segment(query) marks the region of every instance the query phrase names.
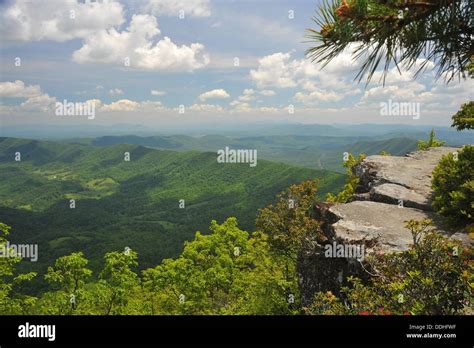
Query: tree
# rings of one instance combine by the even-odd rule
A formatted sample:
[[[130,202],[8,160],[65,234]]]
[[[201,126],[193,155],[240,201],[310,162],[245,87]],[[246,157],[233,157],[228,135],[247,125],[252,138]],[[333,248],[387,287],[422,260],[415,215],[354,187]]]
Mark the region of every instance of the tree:
[[[228,218],[221,226],[215,220],[210,225],[211,234],[205,235],[197,232],[193,241],[186,242],[183,253],[176,260],[166,259],[157,267],[143,271],[144,286],[151,313],[159,314],[291,314],[291,301],[287,301],[286,290],[292,286],[285,281],[281,265],[269,253],[266,235],[257,233],[250,237],[248,233],[239,229],[235,218]]]
[[[466,129],[474,129],[474,101],[467,102],[462,105],[460,110],[452,117],[453,121],[452,127],[456,128],[459,131]]]
[[[466,129],[474,129],[474,101],[469,102],[462,105],[460,110],[452,117],[453,122],[452,127],[456,128],[459,131]],[[468,73],[471,78],[474,78],[474,56],[471,56],[471,60],[468,66]]]
[[[420,140],[418,142],[418,150],[428,150],[429,148],[442,146],[446,143],[444,141],[440,141],[440,140],[436,138],[435,133],[433,128],[430,132],[428,141]]]
[[[36,276],[36,272],[31,272],[23,274],[15,275],[15,267],[21,260],[21,256],[15,254],[13,249],[7,247],[7,237],[10,232],[11,227],[0,222],[0,308],[0,314],[26,314],[34,305],[37,299],[34,297],[22,294],[18,290],[22,283],[29,281]]]
[[[419,64],[415,77],[422,72],[430,61],[434,62],[438,67],[437,77],[444,76],[448,83],[455,77],[474,77],[474,2],[461,0],[341,0],[332,0],[323,3],[317,16],[312,18],[319,29],[308,29],[307,39],[315,45],[307,50],[306,55],[313,61],[325,65],[351,45],[356,45],[353,55],[357,58],[366,57],[356,77],[360,82],[365,76],[368,83],[379,66],[383,63],[383,73],[381,77],[385,83],[385,78],[392,61],[400,71],[399,65],[403,65],[409,69]],[[473,101],[462,105],[460,110],[452,117],[454,126],[457,130],[474,129],[474,112]]]
[[[48,311],[56,314],[70,314],[76,310],[78,303],[84,304],[81,302],[85,297],[84,284],[92,276],[92,271],[86,267],[88,263],[82,252],[77,252],[69,255],[58,258],[55,262],[54,267],[49,267],[44,277],[47,282],[54,286],[59,287],[58,291],[47,294],[42,300],[42,306],[47,308]]]
[[[313,61],[326,64],[351,44],[357,44],[354,54],[357,58],[367,55],[358,74],[359,82],[365,75],[369,81],[380,64],[384,67],[383,80],[392,61],[396,66],[403,63],[408,69],[416,65],[419,58],[426,58],[417,71],[417,75],[425,68],[428,61],[433,61],[438,67],[437,75],[447,74],[449,81],[456,76],[465,77],[470,59],[474,54],[474,46],[472,38],[474,34],[474,5],[473,1],[451,0],[428,0],[424,1],[412,0],[335,0],[325,2],[320,8],[319,14],[312,19],[320,29],[308,29],[308,38],[315,46],[307,50],[307,56]]]
[[[316,193],[317,189],[315,181],[306,181],[302,183],[293,185],[288,189],[277,196],[277,202],[266,207],[260,210],[257,219],[256,224],[258,229],[268,235],[268,243],[273,251],[294,260],[299,250],[307,247],[311,248],[317,242],[319,238],[324,238],[320,230],[320,223],[315,219],[313,208],[317,201]]]
[[[137,253],[127,247],[123,252],[109,252],[104,256],[105,264],[103,269],[99,276],[99,281],[95,289],[97,296],[98,303],[97,304],[100,309],[101,313],[106,315],[113,314],[132,314],[127,306],[136,293],[140,291],[140,280],[138,275],[131,269],[138,266],[137,259]]]
[[[268,236],[268,242],[270,253],[276,257],[283,258],[285,281],[290,284],[297,284],[298,277],[296,267],[298,258],[301,258],[304,253],[309,250],[313,250],[316,246],[327,240],[322,232],[320,226],[320,221],[317,220],[314,208],[317,202],[316,194],[317,190],[316,181],[306,181],[299,184],[293,185],[288,189],[277,196],[277,202],[266,207],[260,210],[257,219],[256,223],[258,230]],[[300,301],[299,292],[295,295],[295,286],[287,289],[288,296],[294,295],[298,304]]]

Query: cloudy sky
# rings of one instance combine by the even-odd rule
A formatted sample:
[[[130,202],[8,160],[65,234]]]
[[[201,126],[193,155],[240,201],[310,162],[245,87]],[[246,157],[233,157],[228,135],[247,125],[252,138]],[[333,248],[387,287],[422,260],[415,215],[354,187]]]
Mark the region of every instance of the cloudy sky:
[[[104,1],[49,0],[35,1],[7,0],[0,2],[1,69],[0,74],[0,115],[3,125],[48,123],[55,124],[96,124],[129,123],[149,125],[227,124],[257,122],[346,123],[393,123],[449,125],[451,116],[462,103],[473,97],[473,80],[448,84],[434,79],[435,72],[429,69],[417,80],[413,80],[413,72],[390,70],[384,87],[377,78],[368,86],[353,81],[361,62],[353,60],[348,49],[323,69],[304,58],[304,52],[310,45],[304,42],[305,28],[315,27],[310,19],[321,2],[305,0],[168,0]],[[93,100],[96,106],[96,116],[93,120],[83,116],[56,116],[54,104],[65,100],[71,102],[84,102]],[[417,119],[405,116],[382,116],[380,103],[389,101],[420,103],[421,118]]]

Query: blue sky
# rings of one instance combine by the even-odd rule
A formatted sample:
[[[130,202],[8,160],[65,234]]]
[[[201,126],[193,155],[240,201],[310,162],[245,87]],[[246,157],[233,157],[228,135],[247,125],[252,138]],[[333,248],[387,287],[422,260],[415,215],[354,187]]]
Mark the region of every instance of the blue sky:
[[[305,29],[313,26],[311,19],[320,1],[248,0],[157,0],[78,2],[74,0],[56,0],[28,1],[12,0],[2,2],[0,10],[1,58],[0,85],[0,114],[3,124],[65,123],[109,123],[171,124],[278,122],[328,123],[395,123],[449,125],[451,116],[463,102],[472,99],[473,83],[469,81],[447,85],[434,79],[434,71],[429,70],[418,79],[413,80],[413,72],[403,70],[401,75],[394,69],[390,72],[385,87],[375,81],[367,87],[352,81],[361,62],[352,60],[349,49],[323,70],[303,57],[310,44],[304,42]],[[54,103],[65,100],[75,102],[95,101],[97,117],[92,120],[79,117],[59,118],[54,113]],[[380,114],[380,104],[389,101],[420,103],[421,117],[415,120],[410,117],[387,117]],[[185,114],[178,114],[179,105],[185,106]],[[235,58],[239,58],[239,66],[234,65]],[[291,104],[295,113],[288,112]]]

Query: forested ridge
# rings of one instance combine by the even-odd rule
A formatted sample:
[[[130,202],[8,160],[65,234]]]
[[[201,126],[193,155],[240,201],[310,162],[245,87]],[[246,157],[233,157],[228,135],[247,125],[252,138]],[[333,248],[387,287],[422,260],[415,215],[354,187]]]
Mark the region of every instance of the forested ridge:
[[[293,167],[258,159],[258,165],[253,169],[247,164],[218,164],[215,153],[162,151],[141,146],[120,144],[106,147],[101,147],[12,138],[0,138],[0,171],[2,178],[0,185],[0,221],[13,227],[11,241],[17,243],[34,243],[39,245],[38,262],[22,262],[19,266],[22,270],[44,273],[55,259],[73,252],[82,251],[90,261],[89,266],[97,273],[100,269],[106,252],[130,247],[140,255],[140,269],[157,265],[163,258],[179,256],[185,241],[192,239],[197,230],[207,234],[210,220],[222,221],[231,216],[237,217],[242,228],[253,230],[257,210],[272,201],[277,193],[293,183],[318,177],[321,197],[328,192],[335,192],[342,186],[344,175],[332,172]],[[32,290],[44,289],[47,284],[39,277],[33,281]],[[21,161],[15,161],[15,153],[21,153]],[[123,160],[126,152],[130,154],[130,161]],[[70,199],[74,200],[75,207],[71,210]]]

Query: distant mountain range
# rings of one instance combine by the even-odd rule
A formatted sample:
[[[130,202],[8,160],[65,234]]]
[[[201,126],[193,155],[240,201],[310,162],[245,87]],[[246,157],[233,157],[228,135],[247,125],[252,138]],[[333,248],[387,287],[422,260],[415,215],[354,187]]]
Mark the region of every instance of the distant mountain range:
[[[131,144],[145,146],[151,148],[181,151],[208,151],[215,152],[227,146],[243,149],[257,149],[260,158],[313,169],[325,169],[345,173],[342,162],[344,152],[351,152],[357,154],[363,152],[368,155],[377,154],[384,150],[393,155],[403,155],[418,148],[416,138],[402,137],[389,138],[381,137],[325,136],[300,136],[296,135],[237,137],[231,137],[219,135],[208,135],[200,137],[194,137],[182,135],[172,136],[156,136],[144,137],[129,135],[131,136],[106,136],[95,138],[68,140],[77,143],[98,146],[107,146],[121,144]]]

